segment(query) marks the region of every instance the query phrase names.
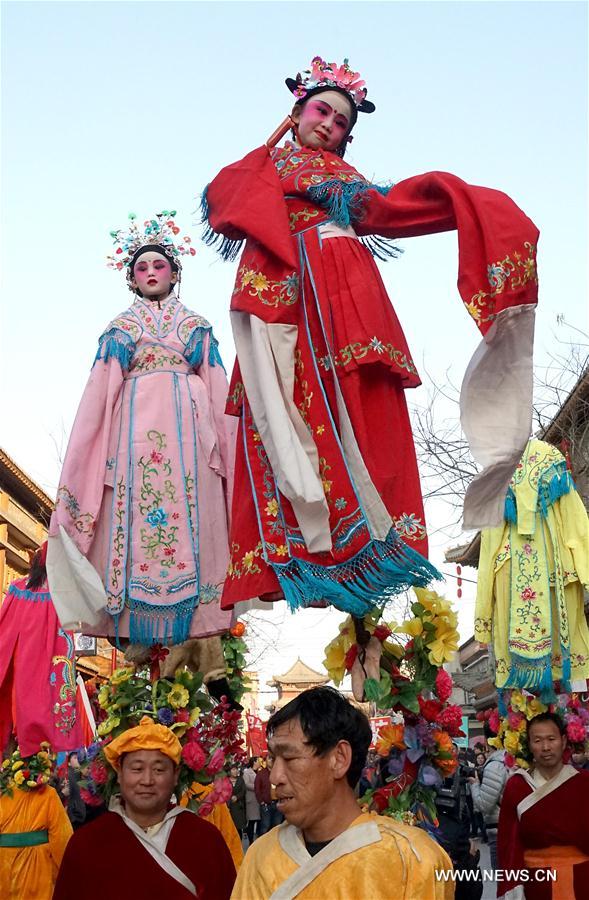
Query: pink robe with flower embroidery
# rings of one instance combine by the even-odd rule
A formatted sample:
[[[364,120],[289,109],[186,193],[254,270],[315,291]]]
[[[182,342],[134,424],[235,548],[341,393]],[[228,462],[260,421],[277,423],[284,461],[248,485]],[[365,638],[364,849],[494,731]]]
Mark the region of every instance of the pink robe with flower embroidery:
[[[87,622],[86,632],[117,634],[145,644],[181,642],[189,637],[217,634],[231,626],[231,614],[220,611],[219,602],[228,562],[228,513],[234,458],[235,429],[231,417],[224,415],[227,380],[209,322],[185,308],[172,293],[159,309],[141,298],[112,322],[100,338],[97,356],[74,424],[59,485],[55,512],[52,516],[48,552],[48,574],[61,620]],[[101,587],[96,585],[95,572],[104,586],[104,601],[100,603]],[[98,607],[106,607],[111,621]]]

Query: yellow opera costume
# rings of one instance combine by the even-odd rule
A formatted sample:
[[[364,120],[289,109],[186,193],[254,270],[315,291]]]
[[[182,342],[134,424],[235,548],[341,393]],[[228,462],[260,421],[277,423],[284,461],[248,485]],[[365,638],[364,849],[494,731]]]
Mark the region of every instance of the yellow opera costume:
[[[583,586],[589,584],[589,520],[562,455],[555,447],[541,441],[531,439],[513,477],[507,495],[504,524],[482,532],[475,620],[475,638],[482,643],[493,643],[496,662],[496,688],[525,688],[532,691],[551,691],[556,679],[566,691],[571,681],[589,678],[589,631],[584,613]]]
[[[46,786],[32,791],[14,790],[12,796],[4,793],[0,795],[0,899],[5,900],[50,900],[61,861],[72,832],[72,828],[61,801],[53,788]],[[79,887],[83,895],[83,884]]]
[[[240,838],[226,803],[218,803],[208,815],[201,816],[202,818],[214,825],[221,833],[231,854],[236,870],[238,870],[243,861],[244,855]],[[182,797],[180,804],[186,807],[192,797],[202,800],[211,793],[213,789],[212,785],[202,785],[195,781]]]
[[[346,830],[313,856],[308,853],[301,834],[295,826],[284,823],[257,840],[247,851],[230,900],[318,900],[389,900],[393,896],[398,900],[451,900],[455,894],[452,880],[444,880],[452,870],[452,863],[442,848],[422,830],[373,813],[362,813]]]

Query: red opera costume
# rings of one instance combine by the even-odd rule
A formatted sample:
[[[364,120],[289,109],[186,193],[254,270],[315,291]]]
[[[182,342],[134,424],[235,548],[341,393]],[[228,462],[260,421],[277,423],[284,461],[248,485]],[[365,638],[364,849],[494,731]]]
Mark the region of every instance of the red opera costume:
[[[251,596],[282,593],[293,609],[323,600],[358,616],[406,586],[426,584],[436,573],[427,561],[427,541],[420,486],[404,390],[420,383],[407,343],[372,257],[393,255],[388,240],[457,229],[459,244],[459,292],[485,339],[463,385],[463,426],[486,468],[466,503],[465,519],[480,522],[499,517],[507,484],[516,462],[514,447],[525,444],[534,306],[537,298],[536,227],[504,193],[470,185],[447,173],[427,173],[385,189],[372,184],[333,152],[287,145],[270,153],[264,146],[219,173],[202,197],[209,241],[231,260],[246,240],[230,305],[238,359],[231,383],[228,411],[240,417],[232,523],[231,561],[222,601],[224,609]],[[521,407],[513,428],[506,427],[502,452],[493,456],[481,414],[497,421],[500,397],[485,394],[484,379],[501,369]]]
[[[502,870],[529,870],[528,880],[503,880],[498,882],[498,896],[531,900],[585,900],[589,895],[589,773],[565,765],[556,776],[538,787],[528,772],[518,771],[508,781],[502,798],[498,832],[498,865]],[[535,873],[539,869],[556,870],[556,880],[549,880]]]
[[[72,750],[80,746],[83,741],[80,723],[77,717],[75,659],[73,634],[61,628],[46,582],[33,589],[27,588],[27,577],[11,582],[0,610],[0,749],[5,749],[13,729],[17,732],[20,751],[26,757],[38,752],[43,741],[49,742],[54,750]]]

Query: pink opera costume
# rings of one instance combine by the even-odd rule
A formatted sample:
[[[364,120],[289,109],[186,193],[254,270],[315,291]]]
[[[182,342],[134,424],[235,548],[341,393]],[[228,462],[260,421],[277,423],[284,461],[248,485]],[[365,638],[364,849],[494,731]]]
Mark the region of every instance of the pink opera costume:
[[[195,254],[188,237],[176,243],[175,212],[163,211],[139,227],[132,214],[129,230],[111,232],[116,249],[108,265],[125,271],[129,288],[137,295],[134,303],[110,323],[100,338],[95,361],[75,419],[62,472],[50,528],[48,563],[49,581],[61,622],[84,623],[84,632],[129,637],[132,642],[174,644],[190,638],[219,634],[231,626],[231,614],[220,610],[219,601],[228,564],[228,513],[234,461],[235,430],[233,420],[223,412],[229,386],[210,323],[182,305],[172,287],[181,276],[180,256]],[[168,271],[164,295],[138,289],[136,279],[150,260]],[[157,283],[160,276],[155,268],[152,281]]]
[[[47,547],[45,543],[34,556],[30,576],[12,581],[0,608],[0,753],[4,752],[14,730],[23,757],[31,756],[41,750],[41,742],[48,741],[54,751],[67,751],[79,747],[83,742],[79,718],[77,714],[75,658],[73,634],[60,626],[46,580],[45,558]]]

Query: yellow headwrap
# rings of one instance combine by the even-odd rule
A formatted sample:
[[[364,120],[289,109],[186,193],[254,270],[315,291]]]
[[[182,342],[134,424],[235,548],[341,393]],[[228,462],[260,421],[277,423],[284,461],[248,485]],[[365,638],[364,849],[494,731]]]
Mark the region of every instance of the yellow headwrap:
[[[158,750],[171,759],[177,766],[180,762],[182,749],[180,742],[171,730],[165,726],[155,723],[149,716],[144,716],[141,720],[139,725],[124,732],[104,747],[104,752],[108,761],[113,768],[118,768],[120,757],[124,754],[140,750]]]

